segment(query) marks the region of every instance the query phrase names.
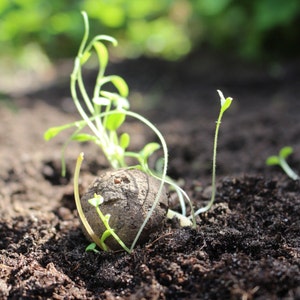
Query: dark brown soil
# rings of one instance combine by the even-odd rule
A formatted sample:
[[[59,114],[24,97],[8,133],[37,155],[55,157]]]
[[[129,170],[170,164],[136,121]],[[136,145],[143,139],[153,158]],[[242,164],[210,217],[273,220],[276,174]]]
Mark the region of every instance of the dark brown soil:
[[[174,64],[143,59],[112,64],[109,71],[125,76],[131,88],[133,108],[155,122],[165,136],[170,149],[169,176],[182,181],[182,186],[192,198],[196,207],[202,207],[209,198],[213,133],[219,105],[216,89],[222,89],[225,95],[234,97],[232,109],[224,116],[219,143],[217,200],[212,210],[198,217],[196,230],[178,228],[176,224],[168,223],[144,245],[137,247],[131,255],[124,253],[84,252],[88,242],[81,231],[73,197],[72,179],[76,158],[80,151],[86,152],[81,177],[83,191],[93,180],[94,176],[109,166],[95,145],[73,143],[67,150],[67,178],[60,177],[60,162],[61,146],[67,134],[62,134],[50,142],[43,141],[43,133],[48,127],[76,120],[77,115],[69,98],[68,77],[38,91],[1,100],[0,116],[1,120],[0,135],[1,148],[0,171],[0,299],[268,299],[300,299],[300,183],[290,179],[278,168],[266,167],[264,162],[268,156],[277,153],[282,146],[291,145],[295,151],[289,161],[295,170],[300,171],[300,63],[296,62],[274,65],[270,67],[245,65],[235,61],[205,56],[192,57],[186,62]],[[138,149],[146,142],[153,140],[154,136],[137,123],[131,120],[124,126],[132,135],[132,146]]]

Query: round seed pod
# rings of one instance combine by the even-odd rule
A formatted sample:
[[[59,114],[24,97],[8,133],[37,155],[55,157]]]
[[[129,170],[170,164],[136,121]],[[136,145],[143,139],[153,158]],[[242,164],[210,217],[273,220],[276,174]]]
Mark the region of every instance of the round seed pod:
[[[100,209],[104,215],[110,214],[109,224],[126,246],[130,247],[136,235],[146,216],[153,204],[160,186],[160,181],[137,169],[121,169],[117,170],[110,170],[105,172],[93,182],[86,193],[81,198],[81,203],[84,214],[95,234],[100,238],[106,229],[98,215],[95,208],[87,201],[95,196],[95,194],[102,196],[104,200],[100,207]],[[168,205],[168,196],[164,187],[158,202],[138,241],[141,244],[147,241],[150,234],[162,228],[163,223],[165,219]],[[123,249],[111,235],[104,241],[110,250],[118,250]],[[84,227],[83,230],[88,237],[90,239]]]

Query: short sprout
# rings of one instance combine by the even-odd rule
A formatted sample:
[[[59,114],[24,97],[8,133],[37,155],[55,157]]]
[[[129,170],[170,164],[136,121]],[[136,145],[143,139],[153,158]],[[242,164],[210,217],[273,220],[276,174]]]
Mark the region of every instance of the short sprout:
[[[298,174],[290,167],[286,160],[293,152],[293,148],[289,146],[285,146],[280,150],[278,155],[273,155],[267,158],[266,163],[268,166],[272,166],[276,165],[281,167],[286,174],[292,179],[295,180],[299,180],[300,178]]]

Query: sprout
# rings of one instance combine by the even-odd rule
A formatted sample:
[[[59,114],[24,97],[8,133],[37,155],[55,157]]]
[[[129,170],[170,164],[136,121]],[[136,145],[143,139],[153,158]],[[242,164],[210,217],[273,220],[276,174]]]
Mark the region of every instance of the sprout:
[[[289,146],[285,146],[287,147],[283,147],[279,152],[278,156],[274,155],[267,158],[266,163],[268,166],[272,166],[276,165],[281,167],[286,174],[292,179],[294,180],[298,180],[300,179],[299,175],[297,175],[289,165],[286,160],[287,157],[290,156],[293,152],[293,148]]]

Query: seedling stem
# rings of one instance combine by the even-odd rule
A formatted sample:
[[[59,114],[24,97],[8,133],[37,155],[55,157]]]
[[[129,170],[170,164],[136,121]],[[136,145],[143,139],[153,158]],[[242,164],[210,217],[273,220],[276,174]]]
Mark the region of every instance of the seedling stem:
[[[218,93],[220,97],[220,103],[221,105],[219,114],[218,118],[216,122],[216,126],[214,139],[213,152],[212,176],[212,191],[211,198],[209,202],[206,206],[199,209],[195,212],[195,215],[198,215],[209,210],[213,204],[215,200],[216,192],[216,164],[217,152],[218,136],[222,118],[225,111],[230,107],[233,98],[229,97],[225,98],[223,94],[219,89]]]
[[[84,158],[84,154],[82,153],[78,156],[74,174],[74,195],[76,207],[79,215],[84,227],[91,238],[95,244],[97,244],[100,248],[104,250],[101,245],[99,241],[99,239],[89,224],[88,221],[85,216],[80,202],[79,189],[79,175],[82,162]]]

